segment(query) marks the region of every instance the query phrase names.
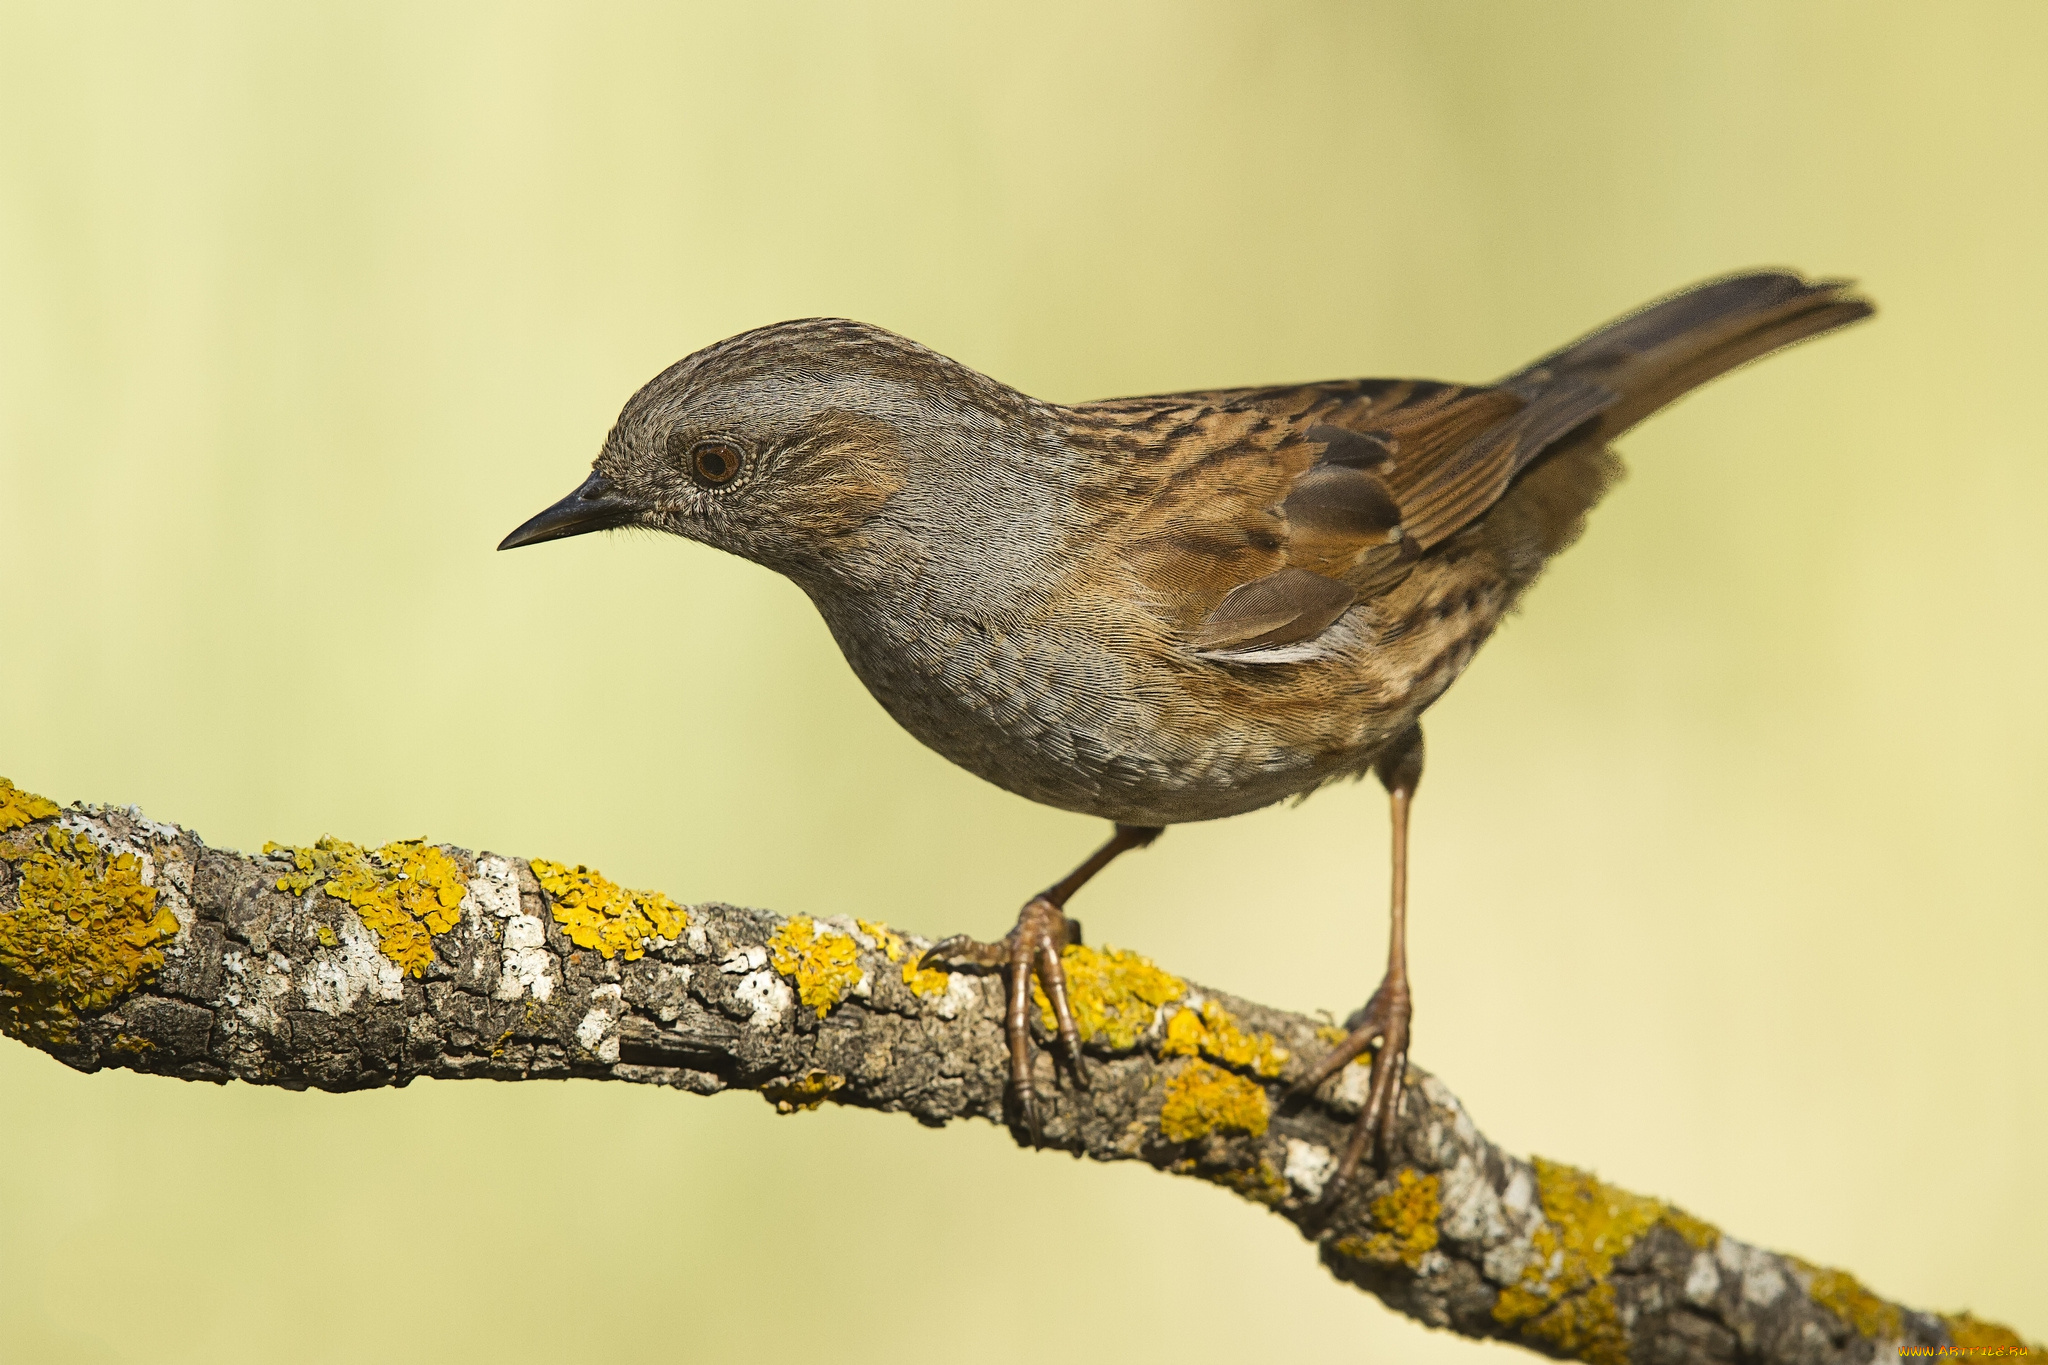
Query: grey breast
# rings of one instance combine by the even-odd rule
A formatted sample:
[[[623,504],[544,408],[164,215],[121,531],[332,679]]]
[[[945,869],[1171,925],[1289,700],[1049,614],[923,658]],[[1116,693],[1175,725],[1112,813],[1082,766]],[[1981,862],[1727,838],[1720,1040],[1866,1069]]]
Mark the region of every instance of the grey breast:
[[[1175,725],[1180,680],[1172,669],[1117,640],[1115,625],[1077,609],[1066,585],[1086,569],[1075,489],[1085,460],[1043,426],[1015,419],[985,424],[974,414],[953,413],[942,428],[918,431],[904,485],[864,531],[862,551],[830,577],[805,584],[857,675],[899,724],[936,752],[992,783],[1041,803],[1124,823],[1150,825],[1213,819],[1254,809],[1318,784],[1329,775],[1328,755],[1316,765],[1258,726]]]

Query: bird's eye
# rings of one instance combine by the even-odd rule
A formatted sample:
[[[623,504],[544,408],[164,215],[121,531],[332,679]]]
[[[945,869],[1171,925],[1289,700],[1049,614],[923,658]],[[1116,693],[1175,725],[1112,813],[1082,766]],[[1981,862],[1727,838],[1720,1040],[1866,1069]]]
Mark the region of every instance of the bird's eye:
[[[689,467],[691,475],[702,487],[715,488],[729,484],[741,473],[742,457],[740,450],[731,443],[718,440],[703,440],[691,446],[689,452]]]

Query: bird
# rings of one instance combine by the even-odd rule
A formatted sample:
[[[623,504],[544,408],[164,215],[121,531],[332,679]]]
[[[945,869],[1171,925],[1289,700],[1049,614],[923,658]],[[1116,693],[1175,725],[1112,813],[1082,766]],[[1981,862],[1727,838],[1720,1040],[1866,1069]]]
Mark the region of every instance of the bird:
[[[1081,935],[1065,910],[1076,892],[1120,854],[1150,845],[1166,827],[1234,816],[1371,772],[1389,795],[1392,841],[1388,960],[1378,988],[1289,1094],[1299,1099],[1372,1050],[1366,1094],[1325,1199],[1367,1158],[1381,1162],[1402,1099],[1414,1006],[1406,954],[1409,819],[1425,756],[1420,722],[1623,471],[1610,443],[1648,416],[1729,370],[1874,313],[1851,282],[1771,268],[1712,279],[1650,303],[1489,384],[1364,378],[1062,403],[1039,400],[889,330],[842,318],[807,318],[760,327],[705,347],[663,371],[628,399],[581,485],[506,536],[500,550],[613,528],[646,527],[731,552],[789,577],[813,600],[855,674],[903,729],[949,760],[1020,797],[1111,822],[1112,837],[1068,876],[1026,901],[1010,934],[992,943],[956,934],[929,949],[925,964],[1003,973],[1012,1112],[1041,1140],[1029,1021],[1033,980],[1044,990],[1074,1083],[1088,1083],[1061,956]]]

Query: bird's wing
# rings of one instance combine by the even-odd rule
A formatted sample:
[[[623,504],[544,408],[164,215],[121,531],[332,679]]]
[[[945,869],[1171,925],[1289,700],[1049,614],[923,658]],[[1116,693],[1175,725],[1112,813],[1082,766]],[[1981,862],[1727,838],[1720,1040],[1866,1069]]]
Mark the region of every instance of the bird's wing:
[[[1305,656],[1302,649],[1355,603],[1393,586],[1422,556],[1488,514],[1532,460],[1562,443],[1595,448],[1695,387],[1763,355],[1871,316],[1873,306],[1842,280],[1809,281],[1794,272],[1766,269],[1704,282],[1626,315],[1490,386],[1370,380],[1121,400],[1074,409],[1078,442],[1100,439],[1110,477],[1091,483],[1097,539],[1122,545],[1138,591],[1169,628],[1209,657],[1278,662]],[[1565,543],[1609,476],[1582,479],[1575,494],[1544,509],[1529,546],[1540,559]]]
[[[1419,557],[1482,515],[1537,452],[1600,412],[1613,396],[1592,383],[1553,384],[1531,399],[1500,388],[1403,381],[1353,381],[1282,389],[1238,390],[1096,404],[1075,410],[1094,422],[1121,482],[1105,492],[1105,515],[1143,594],[1196,651],[1212,657],[1281,659],[1331,626],[1353,603],[1396,583]]]

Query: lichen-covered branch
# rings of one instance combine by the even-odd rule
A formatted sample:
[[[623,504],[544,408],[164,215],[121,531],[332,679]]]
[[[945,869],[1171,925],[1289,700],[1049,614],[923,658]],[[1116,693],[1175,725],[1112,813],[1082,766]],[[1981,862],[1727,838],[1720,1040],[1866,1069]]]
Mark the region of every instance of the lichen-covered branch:
[[[969,1116],[1004,1122],[1002,981],[917,968],[922,942],[870,921],[789,917],[626,890],[587,868],[405,841],[370,849],[335,840],[244,856],[130,810],[57,806],[0,780],[0,1030],[86,1072],[112,1065],[191,1080],[348,1090],[433,1078],[587,1078],[664,1085],[700,1095],[747,1087],[788,1113],[830,1102],[907,1113],[932,1126]],[[1428,1324],[1586,1362],[1865,1362],[1958,1347],[1997,1356],[2025,1349],[2013,1332],[1967,1316],[1913,1312],[1874,1295],[1848,1274],[1749,1246],[1665,1202],[1620,1190],[1566,1164],[1512,1157],[1487,1141],[1442,1083],[1413,1068],[1388,1170],[1368,1173],[1325,1208],[1320,1201],[1364,1087],[1357,1064],[1296,1112],[1282,1111],[1284,1087],[1337,1034],[1326,1026],[1186,982],[1132,953],[1073,947],[1066,965],[1093,1081],[1086,1091],[1062,1082],[1043,1048],[1044,1143],[1102,1160],[1134,1160],[1224,1186],[1299,1226],[1331,1272]]]

